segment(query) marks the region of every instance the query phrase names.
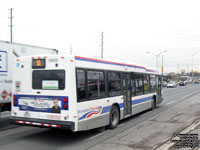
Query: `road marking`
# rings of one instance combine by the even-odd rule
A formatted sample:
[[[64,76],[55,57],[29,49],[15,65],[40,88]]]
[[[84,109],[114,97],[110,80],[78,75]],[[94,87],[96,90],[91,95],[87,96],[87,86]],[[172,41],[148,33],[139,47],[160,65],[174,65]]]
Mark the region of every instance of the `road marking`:
[[[183,98],[185,98],[197,92],[199,92],[199,90],[195,91],[182,97]]]
[[[166,104],[167,105],[174,103],[176,101],[172,101]]]

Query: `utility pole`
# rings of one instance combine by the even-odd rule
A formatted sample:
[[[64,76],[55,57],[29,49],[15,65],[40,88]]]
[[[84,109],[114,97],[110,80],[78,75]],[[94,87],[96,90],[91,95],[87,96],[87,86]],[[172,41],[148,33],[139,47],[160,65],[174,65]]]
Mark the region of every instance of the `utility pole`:
[[[104,35],[103,37],[104,32],[102,32],[101,39],[101,59],[103,59],[103,48],[104,40],[103,42]]]
[[[187,70],[189,76],[189,64],[187,64]]]
[[[72,55],[72,45],[70,45],[70,55]]]
[[[12,43],[13,42],[13,38],[12,33],[13,35],[12,30],[13,25],[12,22],[13,17],[12,14],[13,8],[8,9],[10,10],[10,18],[9,16],[10,20],[10,26],[9,24],[10,30],[10,42]]]

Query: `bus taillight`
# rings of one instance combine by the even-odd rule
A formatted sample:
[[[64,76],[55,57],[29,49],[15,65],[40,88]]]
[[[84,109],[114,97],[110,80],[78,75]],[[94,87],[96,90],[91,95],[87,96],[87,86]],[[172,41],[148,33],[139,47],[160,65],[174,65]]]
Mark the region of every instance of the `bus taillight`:
[[[14,100],[17,100],[17,96],[15,94],[13,97]]]
[[[67,103],[68,102],[68,98],[66,97],[65,97],[62,99],[63,103]]]
[[[63,97],[62,100],[62,108],[65,110],[69,109],[68,108],[68,97]]]
[[[64,104],[62,105],[63,109],[67,109],[68,107],[68,105],[66,104]]]

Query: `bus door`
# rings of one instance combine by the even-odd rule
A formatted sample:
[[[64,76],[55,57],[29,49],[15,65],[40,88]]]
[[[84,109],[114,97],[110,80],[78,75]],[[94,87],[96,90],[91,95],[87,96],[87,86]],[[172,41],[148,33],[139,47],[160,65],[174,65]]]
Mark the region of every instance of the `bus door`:
[[[162,83],[161,76],[156,76],[156,83],[157,97],[158,97],[157,102],[160,103],[162,99],[162,91],[161,93],[162,89]]]
[[[123,89],[122,87],[123,92],[124,106],[124,116],[126,116],[130,114],[131,114],[132,103],[131,98],[131,93],[130,78],[130,73],[123,73],[122,76]]]

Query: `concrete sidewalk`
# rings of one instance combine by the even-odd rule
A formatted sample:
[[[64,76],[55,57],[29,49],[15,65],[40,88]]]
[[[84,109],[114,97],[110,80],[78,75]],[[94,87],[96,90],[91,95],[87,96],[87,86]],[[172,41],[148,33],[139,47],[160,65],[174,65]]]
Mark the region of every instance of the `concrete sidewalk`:
[[[200,139],[199,140],[200,130],[200,126],[199,124],[196,128],[188,132],[181,132],[181,134],[198,134],[198,143]],[[159,148],[157,149],[164,149],[162,148],[161,147],[167,147],[165,149],[168,148],[168,150],[177,150],[177,147],[176,149],[175,145],[168,144],[170,143],[168,142],[164,144],[162,144],[164,145]],[[178,149],[181,150],[200,150],[200,142],[198,147],[191,148],[189,147],[182,148],[184,147]],[[196,139],[193,139],[193,141],[195,144],[192,145],[195,146],[196,143],[195,142],[197,142]],[[176,139],[178,138],[175,139],[180,140],[180,138]],[[192,138],[192,136],[189,137]],[[184,143],[186,143],[185,141]],[[199,121],[200,123],[200,120]]]
[[[175,133],[179,133],[194,122],[194,121],[199,119],[200,115],[200,93],[199,93],[194,96],[174,106],[173,106],[169,109],[160,113],[155,116],[150,118],[123,132],[101,143],[100,143],[93,147],[88,150],[145,150],[149,150],[156,149],[159,147],[171,138]]]

